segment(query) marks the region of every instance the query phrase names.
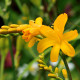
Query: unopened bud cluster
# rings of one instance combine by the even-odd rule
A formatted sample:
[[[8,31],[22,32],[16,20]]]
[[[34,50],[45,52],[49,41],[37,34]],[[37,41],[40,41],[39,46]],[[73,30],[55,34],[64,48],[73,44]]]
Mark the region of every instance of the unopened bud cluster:
[[[1,34],[7,34],[12,33],[16,33],[23,32],[21,31],[27,28],[27,24],[18,25],[16,24],[12,24],[8,26],[5,26],[7,25],[1,26],[0,33]]]
[[[50,65],[49,67],[45,64],[44,59],[44,54],[43,52],[40,56],[39,54],[39,59],[37,60],[39,64],[38,65],[40,69],[40,70],[44,70],[43,69],[49,72],[48,76],[52,78],[58,78],[56,79],[60,78],[58,76],[58,68],[56,66],[54,73],[52,70],[52,66]]]

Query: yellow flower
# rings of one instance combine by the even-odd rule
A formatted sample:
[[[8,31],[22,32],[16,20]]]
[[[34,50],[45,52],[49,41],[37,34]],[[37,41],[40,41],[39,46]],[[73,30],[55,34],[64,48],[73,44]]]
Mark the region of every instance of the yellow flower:
[[[23,32],[23,34],[22,38],[25,39],[26,43],[27,42],[29,41],[29,45],[27,46],[32,47],[37,40],[40,40],[34,36],[41,34],[40,33],[40,28],[42,25],[42,19],[43,18],[39,17],[38,18],[37,17],[35,21],[31,20],[29,22],[30,27],[25,29],[21,32]]]
[[[40,28],[40,32],[47,38],[45,38],[41,40],[40,41],[38,44],[37,49],[39,53],[43,52],[44,50],[51,46],[54,46],[51,51],[50,58],[50,59],[52,62],[56,62],[58,59],[58,57],[60,49],[61,49],[64,54],[72,57],[75,55],[75,51],[73,47],[71,46],[72,45],[67,42],[71,40],[72,40],[78,36],[78,34],[77,30],[72,30],[63,34],[65,24],[66,24],[68,17],[66,13],[59,15],[55,21],[53,25],[53,27],[54,29],[51,28],[47,26],[43,26]]]

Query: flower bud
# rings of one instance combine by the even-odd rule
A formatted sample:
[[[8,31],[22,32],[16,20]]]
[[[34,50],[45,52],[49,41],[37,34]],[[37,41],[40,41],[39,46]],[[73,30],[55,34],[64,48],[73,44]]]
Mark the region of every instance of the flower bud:
[[[8,32],[17,32],[17,29],[15,28],[10,28],[9,27]]]
[[[44,68],[45,70],[49,70],[49,69],[46,65]]]
[[[42,60],[44,57],[45,56],[39,55],[40,59]]]
[[[48,75],[49,77],[53,77],[53,78],[58,76],[55,74],[49,73]]]
[[[6,29],[0,29],[0,34],[4,34],[8,33],[8,30]]]
[[[46,65],[40,64],[39,67],[44,68],[45,66]]]
[[[3,25],[5,26],[1,26],[2,29],[9,29],[11,27],[7,26]]]
[[[17,31],[21,31],[25,29],[30,27],[30,26],[26,24],[22,24],[24,25],[19,25],[21,26],[17,27]]]
[[[49,69],[51,73],[52,70],[52,66],[50,64]]]
[[[16,28],[20,25],[15,24],[11,24],[10,27],[12,28]]]
[[[66,77],[67,79],[67,73],[66,69],[62,69],[62,73],[65,79]]]
[[[42,60],[38,60],[36,61],[43,64],[44,62]]]
[[[55,73],[58,73],[59,70],[56,66],[55,71]]]

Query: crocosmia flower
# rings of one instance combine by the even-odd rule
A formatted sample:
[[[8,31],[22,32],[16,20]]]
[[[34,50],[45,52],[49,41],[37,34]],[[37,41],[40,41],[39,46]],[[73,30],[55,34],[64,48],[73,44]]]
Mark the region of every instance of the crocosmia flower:
[[[78,34],[77,30],[72,30],[68,32],[64,33],[63,33],[65,25],[67,21],[68,17],[66,13],[63,14],[59,15],[53,24],[53,28],[55,29],[53,29],[48,26],[43,26],[45,25],[41,26],[40,33],[41,31],[42,35],[46,36],[44,37],[47,37],[41,40],[40,41],[38,44],[37,49],[39,53],[43,52],[44,50],[51,46],[52,46],[51,54],[50,55],[50,59],[52,62],[56,62],[58,59],[60,48],[64,54],[69,56],[72,57],[75,55],[75,51],[73,47],[72,47],[70,43],[67,42],[70,41],[74,39],[78,36]]]
[[[38,19],[37,17],[35,21],[31,20],[29,22],[30,27],[25,29],[21,32],[23,32],[23,34],[22,38],[25,39],[26,43],[27,42],[29,41],[29,45],[27,46],[32,47],[37,40],[38,40],[35,36],[40,34],[40,28],[42,25],[42,21],[43,21],[41,17],[38,17]]]

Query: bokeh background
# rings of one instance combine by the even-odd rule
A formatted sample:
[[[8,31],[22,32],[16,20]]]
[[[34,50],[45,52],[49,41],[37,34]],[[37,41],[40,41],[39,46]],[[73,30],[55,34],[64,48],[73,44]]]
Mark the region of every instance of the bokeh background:
[[[34,20],[38,17],[42,17],[43,19],[43,24],[51,26],[54,21],[59,14],[64,13],[64,12],[68,14],[68,20],[66,25],[65,30],[77,29],[79,33],[80,33],[80,0],[0,0],[0,28],[2,25],[19,24],[28,24],[29,20]],[[39,55],[36,48],[37,47],[37,43],[31,48],[28,47],[26,42],[23,40],[21,36],[13,36],[12,38],[11,36],[12,44],[13,54],[17,56],[17,58],[14,58],[15,64],[16,71],[15,69],[16,75],[16,80],[20,77],[24,70],[24,73],[21,80],[50,80],[50,79],[47,75],[49,73],[45,71],[39,71],[38,64],[38,63],[34,61],[34,63],[29,67],[30,63],[35,59],[35,57]],[[80,80],[80,34],[79,35],[75,40],[70,42],[74,47],[76,51],[76,56],[70,60],[69,61],[69,65],[71,72],[73,80]],[[7,38],[0,38],[0,45],[2,45],[6,46],[4,48],[6,57],[4,65],[4,80],[13,80],[13,75],[12,62],[9,47],[9,43]],[[58,63],[54,63],[50,62],[49,55],[51,54],[47,54],[45,58],[45,62],[49,65],[50,63],[55,69],[55,67],[57,64]],[[0,64],[1,62],[1,55],[0,57]],[[0,54],[1,52],[1,46],[0,47]],[[63,77],[61,72],[60,75],[62,77]],[[55,79],[51,79],[52,80],[54,80]],[[28,66],[29,68],[27,68]]]

